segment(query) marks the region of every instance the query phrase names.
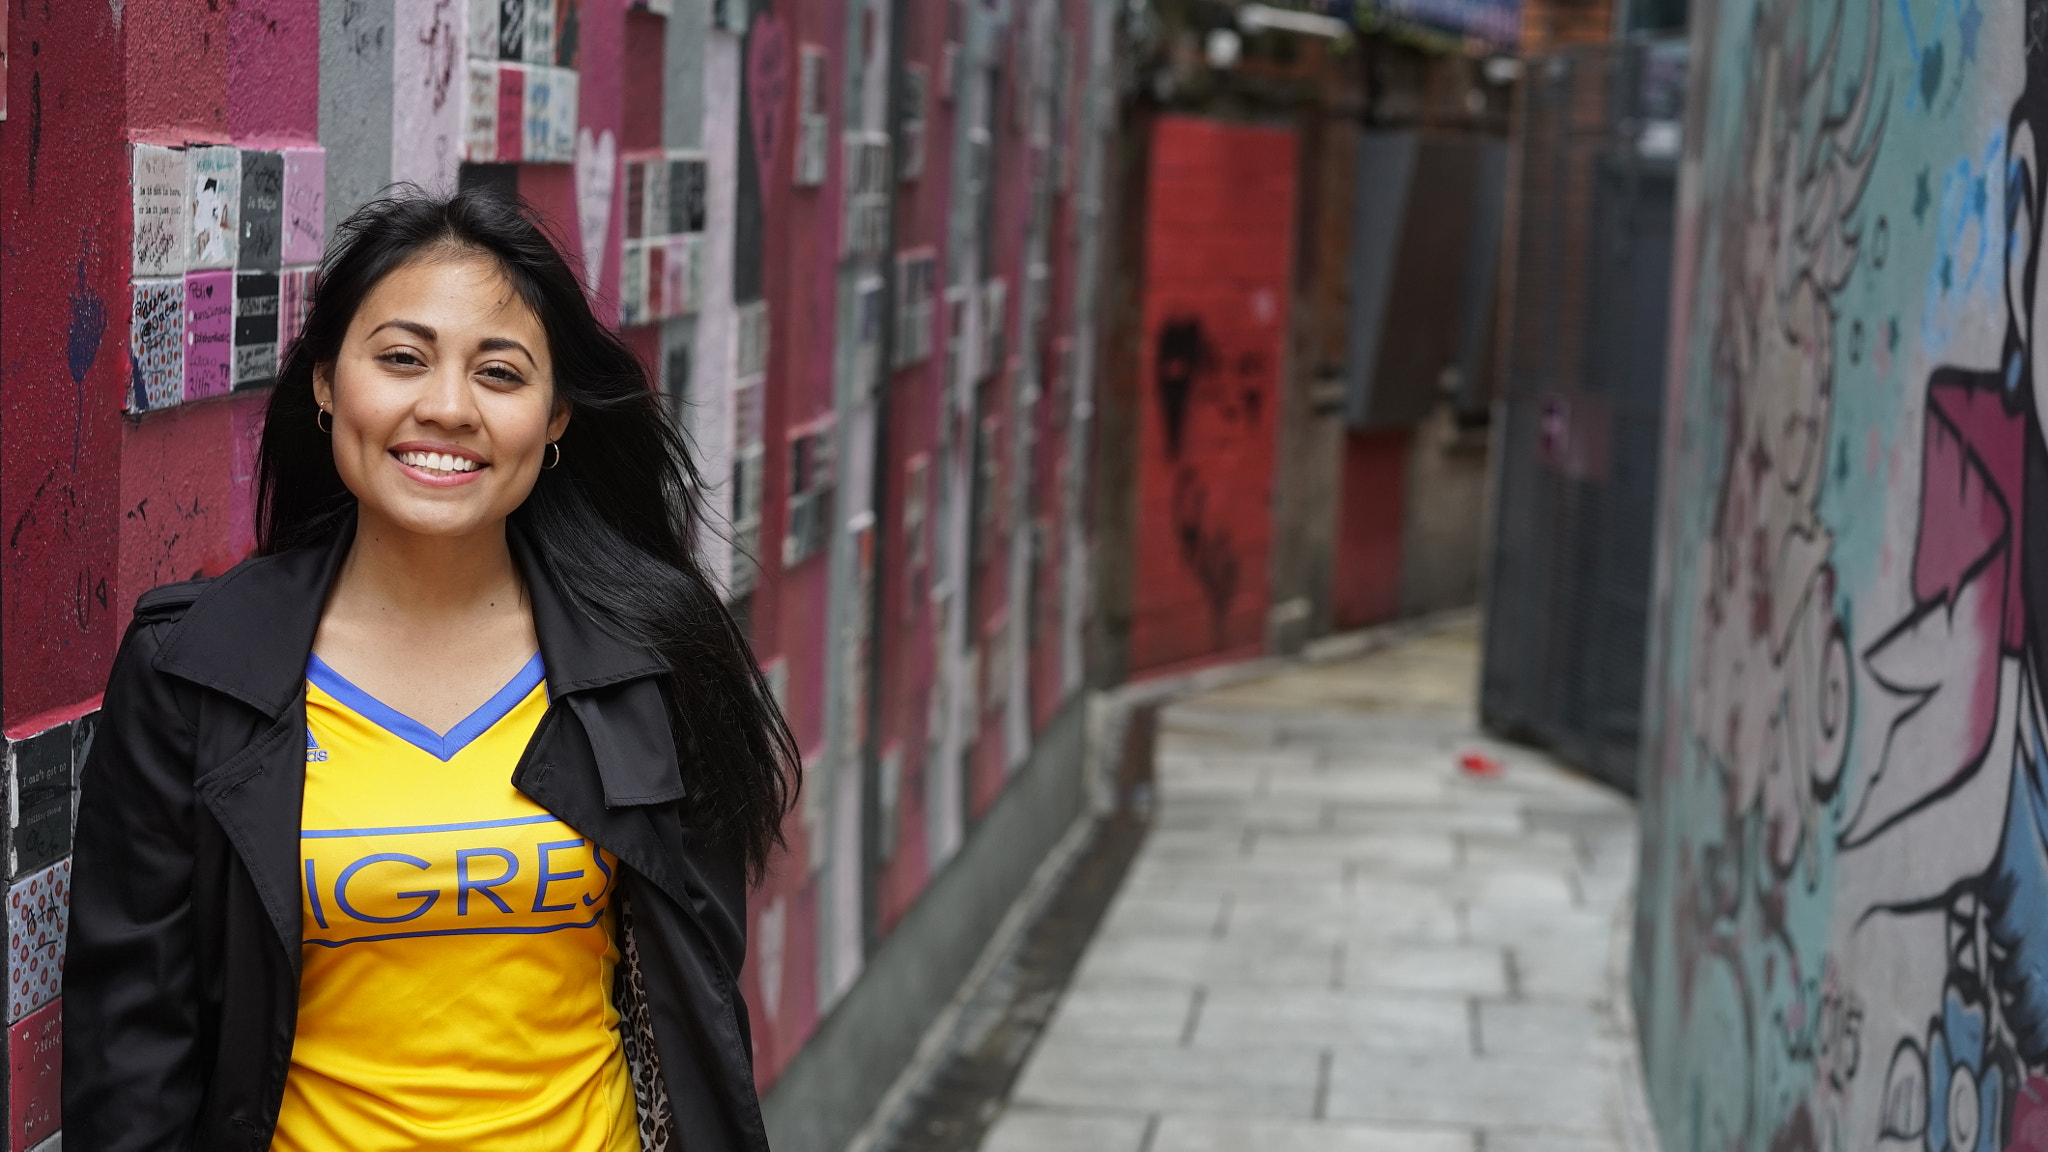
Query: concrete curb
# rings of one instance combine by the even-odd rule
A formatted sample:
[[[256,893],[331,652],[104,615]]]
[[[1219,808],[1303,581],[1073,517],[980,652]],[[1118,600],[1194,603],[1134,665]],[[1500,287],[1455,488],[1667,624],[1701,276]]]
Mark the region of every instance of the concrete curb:
[[[1618,1119],[1624,1146],[1631,1152],[1661,1152],[1660,1142],[1647,1094],[1631,990],[1634,912],[1638,889],[1632,884],[1628,895],[1618,904],[1610,940],[1609,983],[1612,993],[1612,1013],[1628,1040],[1619,1063],[1621,1114]]]

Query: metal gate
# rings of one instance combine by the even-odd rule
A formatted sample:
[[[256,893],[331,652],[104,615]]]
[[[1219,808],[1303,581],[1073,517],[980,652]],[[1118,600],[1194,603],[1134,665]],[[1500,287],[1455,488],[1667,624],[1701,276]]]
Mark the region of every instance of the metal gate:
[[[1495,732],[1548,746],[1568,761],[1625,790],[1634,792],[1654,534],[1679,135],[1685,75],[1684,41],[1660,38],[1577,49],[1531,62],[1524,82],[1512,268],[1500,359],[1501,401],[1481,692],[1481,721]]]

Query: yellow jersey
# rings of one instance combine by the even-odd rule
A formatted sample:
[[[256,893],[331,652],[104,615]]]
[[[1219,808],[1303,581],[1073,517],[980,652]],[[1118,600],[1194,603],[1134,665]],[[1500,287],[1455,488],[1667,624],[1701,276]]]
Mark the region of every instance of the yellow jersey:
[[[303,963],[297,1032],[273,1149],[277,1152],[368,1152],[425,1149],[639,1152],[636,1116],[611,991],[617,956],[610,910],[617,860],[512,787],[509,778],[547,708],[544,666],[537,654],[509,685],[451,731],[439,735],[357,689],[315,655],[307,672],[307,764],[302,816]]]

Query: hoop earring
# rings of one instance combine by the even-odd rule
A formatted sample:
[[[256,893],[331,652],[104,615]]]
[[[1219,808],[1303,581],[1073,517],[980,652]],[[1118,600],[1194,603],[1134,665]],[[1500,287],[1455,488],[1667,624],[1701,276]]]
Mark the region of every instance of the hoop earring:
[[[553,458],[551,462],[547,462],[542,465],[543,469],[552,469],[558,466],[561,460],[561,451],[558,441],[551,441],[546,446],[554,450]]]
[[[316,411],[316,425],[323,433],[332,434],[331,412],[323,407]]]

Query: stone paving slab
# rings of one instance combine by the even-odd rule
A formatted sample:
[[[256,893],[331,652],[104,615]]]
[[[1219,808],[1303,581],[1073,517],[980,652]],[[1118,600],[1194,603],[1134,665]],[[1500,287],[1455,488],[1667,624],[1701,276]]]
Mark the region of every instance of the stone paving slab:
[[[1170,705],[1161,715],[1153,827],[983,1149],[998,1152],[1654,1152],[1627,1143],[1641,1105],[1616,958],[1637,859],[1634,814],[1629,800],[1534,753],[1481,735],[1474,720],[1477,630],[1468,620],[1343,663],[1293,669]],[[1473,776],[1458,766],[1467,750],[1497,758],[1498,774]]]

